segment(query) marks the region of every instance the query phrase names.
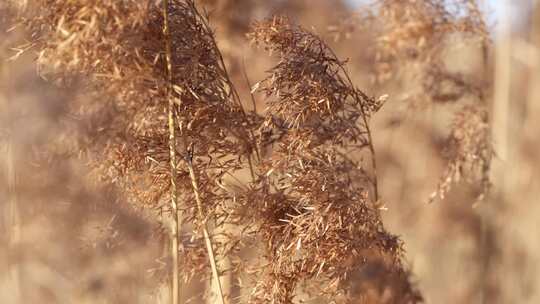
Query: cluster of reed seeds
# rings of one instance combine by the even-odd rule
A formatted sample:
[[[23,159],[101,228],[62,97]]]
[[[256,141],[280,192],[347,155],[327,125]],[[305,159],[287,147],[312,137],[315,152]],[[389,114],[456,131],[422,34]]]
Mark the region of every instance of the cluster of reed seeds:
[[[268,272],[272,279],[264,282],[269,285],[260,297],[270,302],[276,296],[284,303],[290,303],[294,296],[294,286],[321,276],[329,280],[324,284],[318,283],[316,292],[341,293],[347,282],[347,278],[371,259],[384,258],[389,265],[390,271],[404,275],[401,263],[402,251],[400,240],[384,230],[377,205],[377,186],[374,163],[370,174],[363,169],[363,164],[351,157],[367,150],[370,158],[374,158],[374,151],[368,120],[382,105],[354,87],[343,65],[323,41],[313,34],[292,25],[284,18],[275,18],[268,21],[256,24],[249,37],[279,57],[279,63],[271,69],[269,77],[261,82],[261,88],[269,97],[268,108],[259,132],[263,144],[273,143],[272,155],[262,160],[254,190],[248,193],[246,204],[258,202],[256,218],[261,219],[260,232],[266,241],[270,264]],[[405,302],[415,302],[414,294],[399,294]]]
[[[491,185],[489,178],[490,165],[493,152],[491,147],[490,130],[488,122],[488,96],[491,85],[484,79],[474,79],[454,69],[445,62],[445,53],[449,46],[456,43],[451,41],[457,37],[463,40],[457,44],[467,41],[482,52],[481,64],[484,75],[488,73],[488,52],[490,45],[487,26],[477,1],[471,0],[433,1],[434,0],[417,1],[380,0],[377,16],[370,15],[360,24],[372,26],[379,29],[377,42],[375,72],[377,83],[383,84],[391,81],[407,85],[416,89],[404,89],[406,100],[414,109],[421,110],[453,105],[454,118],[444,146],[444,156],[447,161],[447,167],[436,190],[429,200],[444,199],[454,183],[464,180],[473,185],[479,185],[477,200],[483,200],[487,194]],[[411,81],[417,85],[403,83],[412,79],[403,79],[405,71],[415,79]]]
[[[192,0],[35,0],[25,8],[21,21],[28,29],[32,50],[38,50],[38,65],[42,76],[61,86],[83,92],[68,105],[78,119],[75,152],[87,161],[96,180],[113,183],[137,210],[154,209],[174,223],[169,231],[161,230],[156,235],[170,240],[177,268],[172,270],[187,280],[213,269],[214,277],[228,273],[248,272],[252,283],[242,287],[249,303],[293,303],[303,298],[318,297],[329,303],[418,303],[423,299],[411,283],[403,261],[404,250],[400,239],[386,230],[381,220],[375,153],[370,123],[385,99],[372,98],[354,86],[342,62],[321,38],[282,17],[274,17],[254,24],[248,36],[254,44],[265,48],[277,62],[269,71],[267,78],[256,83],[254,90],[265,94],[267,107],[263,114],[246,110],[231,80],[206,15]],[[490,159],[485,112],[477,107],[467,107],[457,117],[451,137],[450,166],[438,193],[442,197],[452,181],[470,163],[477,165],[477,159],[486,160],[473,170],[485,171]],[[425,5],[425,15],[413,16],[395,5],[402,3],[428,3],[424,1],[381,1],[385,16],[400,24],[410,24],[397,19],[409,17],[421,21],[397,31],[387,30],[386,35],[400,36],[381,40],[380,75],[403,53],[399,48],[420,37],[421,32],[433,28],[433,22],[446,29],[454,28],[440,20],[425,20],[438,6]],[[237,257],[246,248],[262,253],[256,262],[249,263]],[[437,42],[423,37],[420,54],[434,55]],[[363,272],[370,264],[385,271],[369,276]],[[239,172],[248,172],[250,178],[231,186],[231,181],[242,179]],[[219,269],[222,260],[229,260],[227,269]],[[383,43],[402,39],[402,43],[390,46]],[[224,299],[233,302],[226,289]]]

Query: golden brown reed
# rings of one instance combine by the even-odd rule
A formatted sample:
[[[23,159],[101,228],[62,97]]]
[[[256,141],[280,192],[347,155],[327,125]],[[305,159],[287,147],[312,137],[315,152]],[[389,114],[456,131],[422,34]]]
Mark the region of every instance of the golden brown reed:
[[[66,87],[80,85],[91,98],[77,98],[69,104],[86,125],[79,126],[81,134],[76,148],[94,169],[94,176],[101,180],[113,182],[137,209],[148,207],[168,212],[172,184],[177,184],[178,204],[187,226],[208,235],[205,226],[238,225],[242,233],[228,233],[216,247],[217,259],[236,254],[248,242],[262,241],[259,248],[264,254],[265,264],[252,275],[261,281],[251,296],[251,302],[289,303],[302,298],[301,293],[322,294],[329,299],[346,303],[362,297],[376,303],[415,303],[421,301],[404,266],[402,242],[384,228],[381,220],[376,158],[370,122],[385,100],[370,97],[355,87],[345,68],[345,63],[317,36],[279,17],[255,24],[249,37],[277,56],[277,63],[254,89],[265,93],[268,107],[263,116],[246,112],[231,80],[207,17],[190,1],[170,1],[167,7],[168,31],[164,33],[164,20],[159,1],[40,0],[33,3],[24,22],[30,30],[33,48],[39,51],[38,62],[42,75]],[[383,25],[377,43],[377,79],[387,81],[389,73],[406,61],[420,66],[418,74],[422,84],[421,97],[435,103],[456,101],[469,94],[479,100],[476,105],[463,108],[456,117],[448,142],[448,169],[437,192],[437,196],[444,196],[451,184],[463,176],[478,177],[485,189],[489,183],[485,178],[491,156],[486,115],[482,105],[485,94],[482,84],[470,84],[464,77],[446,71],[441,59],[441,42],[453,33],[463,33],[485,38],[486,32],[478,10],[471,0],[453,4],[467,9],[463,18],[438,1],[380,1],[377,22]],[[182,276],[191,278],[208,269],[202,234],[185,231],[179,238],[192,238],[191,246],[180,245]],[[365,268],[379,264],[385,271],[377,276],[375,296],[364,279],[361,284],[355,281]],[[252,180],[233,192],[222,181],[247,169],[251,170]],[[448,93],[437,85],[448,80],[456,90]]]
[[[168,208],[170,180],[169,169],[169,152],[166,107],[168,82],[173,81],[172,90],[174,128],[177,134],[177,154],[193,165],[202,199],[197,200],[192,188],[192,178],[187,167],[178,163],[176,184],[178,188],[180,207],[188,223],[203,227],[208,218],[222,222],[224,202],[232,198],[216,181],[242,166],[241,158],[250,152],[247,117],[240,106],[238,97],[230,82],[209,26],[192,1],[171,1],[169,7],[169,28],[171,40],[171,80],[167,74],[164,45],[163,18],[160,7],[152,1],[78,1],[67,3],[62,1],[35,2],[33,15],[24,21],[30,28],[37,48],[41,50],[38,63],[60,83],[67,86],[72,79],[82,76],[86,92],[95,96],[89,104],[74,104],[78,112],[88,123],[84,128],[80,149],[87,154],[96,175],[101,179],[112,181],[122,190],[136,208],[148,206],[167,212]],[[207,264],[190,263],[191,258],[185,258],[181,274],[186,278],[191,277]],[[202,251],[202,241],[200,248],[179,248],[183,252],[196,249]],[[187,233],[192,238],[198,238],[197,234]]]
[[[270,262],[264,271],[267,277],[259,283],[252,296],[260,302],[289,303],[296,298],[301,287],[306,293],[332,300],[353,301],[349,278],[363,266],[378,259],[385,261],[388,276],[395,274],[406,282],[407,276],[402,264],[402,245],[400,239],[386,232],[382,224],[377,203],[375,177],[363,169],[363,163],[348,156],[366,150],[374,153],[369,126],[369,119],[381,105],[353,86],[341,60],[336,57],[328,46],[317,36],[291,23],[284,17],[276,17],[255,25],[249,36],[278,57],[278,63],[270,70],[267,79],[255,85],[268,96],[268,105],[261,130],[261,142],[272,144],[271,155],[260,163],[261,175],[246,200],[246,206],[256,204],[250,217],[260,219],[259,230],[266,246],[267,256]],[[385,292],[390,292],[394,301],[401,303],[415,303],[422,298],[410,287],[404,290],[392,290],[389,285]]]
[[[332,36],[347,39],[331,41],[323,28],[350,14],[350,8],[342,1],[310,0],[273,1],[199,0],[198,10],[207,5],[228,73],[223,74],[237,82],[242,102],[249,105],[250,85],[243,87],[244,73],[257,82],[270,61],[292,69],[269,68],[269,78],[258,83],[253,102],[259,111],[271,103],[273,111],[246,113],[239,137],[224,133],[236,155],[224,153],[219,162],[237,166],[221,175],[215,155],[196,141],[203,137],[213,141],[212,132],[200,134],[183,129],[190,137],[184,140],[177,125],[178,182],[183,186],[179,203],[187,217],[180,235],[181,275],[196,278],[183,284],[183,300],[202,301],[204,279],[209,278],[208,256],[199,224],[205,221],[198,213],[187,161],[193,150],[193,169],[209,231],[215,246],[221,279],[233,277],[233,285],[224,289],[229,303],[289,298],[295,303],[347,302],[382,303],[405,301],[412,295],[409,275],[399,271],[378,245],[355,256],[367,258],[356,270],[349,270],[337,286],[328,286],[341,270],[323,266],[318,276],[309,270],[296,277],[283,277],[298,270],[298,264],[267,265],[272,260],[317,262],[306,255],[304,249],[318,243],[322,258],[333,248],[304,225],[316,218],[324,218],[323,211],[291,210],[292,206],[308,206],[339,199],[325,196],[329,186],[347,202],[356,198],[375,218],[383,216],[384,227],[399,234],[407,249],[407,257],[427,302],[536,303],[538,269],[537,210],[538,168],[534,77],[537,70],[538,32],[532,14],[522,12],[509,40],[499,40],[506,50],[501,62],[511,69],[495,69],[506,84],[500,87],[509,110],[498,110],[507,121],[503,124],[488,115],[485,106],[491,102],[491,49],[482,20],[475,1],[380,1],[372,10],[360,9],[361,21],[342,20],[345,28],[332,28]],[[27,4],[41,18],[33,36],[15,46],[3,38],[0,45],[4,74],[0,96],[0,151],[9,137],[14,144],[19,183],[15,188],[21,212],[21,243],[0,252],[0,298],[11,303],[105,302],[118,303],[156,302],[150,291],[167,279],[147,274],[170,274],[169,250],[160,258],[159,248],[168,238],[168,218],[170,193],[169,139],[163,25],[161,1],[32,1],[10,0],[1,3]],[[255,48],[249,49],[245,33],[250,22],[276,13],[284,13],[329,43],[339,57],[324,52],[315,58],[331,61],[350,58],[328,66],[346,65],[355,86],[390,96],[385,106],[368,120],[377,158],[377,175],[371,168],[372,151],[360,144],[349,146],[351,124],[332,123],[350,116],[364,141],[366,128],[362,120],[343,113],[356,111],[347,81],[332,82],[326,74],[297,78],[315,80],[312,84],[287,79],[302,74],[298,67],[319,67],[295,53],[293,65],[275,48],[273,59]],[[181,74],[212,70],[200,62],[217,54],[203,43],[190,41],[183,30],[175,30],[184,59],[177,59],[178,80],[194,87],[206,77],[187,79]],[[503,157],[502,149],[508,149],[504,182],[495,178],[488,204],[470,205],[486,188],[486,165]],[[196,130],[219,130],[222,125],[218,112],[203,110],[193,121]],[[20,265],[21,285],[26,290],[19,302],[13,297],[12,284],[6,281],[5,265]],[[5,163],[0,162],[0,205],[9,198]],[[423,204],[442,173],[437,199],[443,194],[447,204]],[[31,56],[47,48],[40,60],[40,74],[51,82],[39,80],[32,69]],[[223,100],[195,90],[204,100],[197,104],[185,96],[191,114],[207,100]],[[345,232],[330,224],[328,237],[343,245]],[[488,120],[494,127],[495,156],[490,156]],[[334,224],[348,205],[328,209]],[[180,108],[181,84],[176,83],[172,108]],[[11,36],[11,21],[0,23],[0,37]],[[267,34],[276,37],[285,31],[307,32],[290,23],[287,30]],[[194,19],[170,6],[171,12],[192,24]],[[61,27],[72,30],[54,32],[63,14],[68,22]],[[271,89],[287,85],[294,98]],[[375,203],[373,177],[378,176],[379,201]],[[502,132],[512,134],[506,145],[497,138]],[[325,103],[315,99],[319,94],[332,101],[330,111]],[[121,30],[139,17],[140,25]],[[286,244],[283,256],[273,249]],[[214,126],[206,114],[219,116]],[[266,208],[262,201],[285,209]],[[244,114],[240,110],[230,115],[240,119]],[[343,88],[347,94],[327,94]],[[160,222],[167,230],[152,230]],[[265,181],[265,175],[275,164],[276,168]],[[370,30],[354,32],[354,25]],[[273,73],[280,77],[279,84],[271,79]],[[512,14],[526,9],[518,4]],[[57,47],[70,38],[62,52]],[[347,248],[337,247],[336,252],[347,253]],[[262,278],[269,281],[253,289]],[[0,233],[0,242],[5,242],[7,234]],[[76,67],[87,59],[86,69]],[[0,10],[0,18],[12,13]],[[506,195],[497,197],[504,185]],[[316,83],[329,84],[329,91]],[[300,203],[298,197],[311,199]]]
[[[481,184],[477,200],[485,199],[490,187],[489,179],[492,153],[490,132],[487,112],[490,81],[487,77],[472,77],[454,68],[447,63],[447,49],[457,41],[467,41],[479,50],[482,72],[487,74],[490,41],[487,25],[476,1],[467,0],[439,1],[407,1],[381,0],[376,2],[362,16],[358,26],[375,31],[376,43],[373,48],[375,55],[374,82],[381,86],[398,84],[401,89],[401,99],[417,111],[433,110],[442,112],[444,107],[450,104],[454,107],[454,121],[448,129],[445,145],[456,145],[445,149],[459,152],[461,156],[444,152],[447,165],[436,191],[431,195],[430,200],[443,199],[453,184],[461,181],[461,176],[466,176],[470,184]],[[471,135],[471,125],[478,121],[474,140],[477,145],[463,145],[463,139],[456,139],[456,133],[459,137]],[[467,159],[467,166],[457,159]],[[468,120],[472,121],[467,126],[464,122]]]

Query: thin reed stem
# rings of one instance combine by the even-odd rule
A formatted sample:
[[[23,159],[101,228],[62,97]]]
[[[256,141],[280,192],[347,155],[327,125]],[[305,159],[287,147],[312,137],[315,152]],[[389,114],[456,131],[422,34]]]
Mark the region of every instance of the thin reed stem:
[[[378,180],[376,154],[371,130],[368,118],[368,114],[363,106],[360,106],[362,120],[364,124],[368,138],[368,145],[371,156],[372,174],[372,180],[374,195],[375,202],[379,201]],[[354,87],[353,83],[345,68],[340,66],[350,86]],[[355,91],[356,98],[360,100],[362,99],[367,100],[370,98],[363,93]],[[332,52],[333,56],[337,58],[337,56]]]
[[[512,80],[512,35],[510,11],[511,2],[507,0],[501,1],[504,8],[500,17],[497,33],[495,55],[495,74],[492,128],[492,136],[494,143],[494,151],[499,156],[499,161],[493,163],[493,178],[498,194],[502,198],[503,204],[508,192],[508,186],[512,181],[513,177],[507,169],[507,164],[513,156],[512,145],[510,141],[511,118],[510,100]],[[494,261],[495,257],[489,239],[490,235],[493,231],[494,216],[497,209],[492,206],[483,206],[480,216],[481,231],[480,240],[480,245],[482,264],[480,270],[482,283],[479,293],[479,303],[490,303],[490,293],[494,283],[490,279],[497,270]]]
[[[534,0],[532,4],[531,26],[529,36],[529,42],[532,48],[532,56],[534,57],[528,60],[532,63],[529,67],[530,70],[529,75],[527,110],[527,116],[524,128],[524,130],[535,130],[533,125],[537,122],[533,118],[540,109],[540,88],[537,84],[540,83],[540,0]]]
[[[372,135],[370,128],[369,123],[367,119],[366,114],[364,109],[362,109],[362,118],[365,125],[367,134],[369,141],[369,148],[371,155],[371,161],[373,173],[372,174],[372,180],[374,192],[374,196],[376,202],[379,200],[378,182],[377,167],[376,154],[374,145]]]
[[[484,204],[478,208],[475,202],[476,211],[480,225],[479,254],[481,257],[482,262],[480,265],[480,269],[481,287],[479,291],[479,303],[486,303],[488,289],[489,287],[489,282],[488,278],[490,274],[491,255],[490,254],[491,249],[488,244],[488,238],[493,228],[490,224],[493,220],[492,218],[493,214],[490,210],[491,206]],[[486,76],[488,73],[488,65],[489,61],[488,54],[488,45],[487,41],[483,41],[481,50],[482,54],[483,71]],[[488,92],[482,92],[481,99],[485,104],[486,93]],[[490,168],[487,163],[484,166],[485,172],[489,172]],[[485,174],[489,177],[489,173]]]
[[[193,144],[191,144],[187,152],[186,161],[195,197],[197,206],[198,214],[200,219],[206,246],[208,254],[213,277],[216,284],[218,295],[219,300],[221,304],[225,304],[222,287],[219,277],[219,273],[218,271],[211,238],[208,232],[206,221],[202,207],[202,201],[198,185],[197,178],[193,166]]]
[[[245,66],[245,58],[243,58],[242,63],[242,72],[250,93],[250,99],[252,103],[253,111],[252,109],[253,114],[257,115],[257,107],[255,98],[252,91],[252,86],[246,71]],[[253,167],[253,161],[252,163],[251,155],[248,155],[248,161],[251,175],[253,182],[255,179],[255,175]],[[254,144],[254,148],[255,156],[257,157],[257,161],[260,163],[261,162],[260,153],[257,145],[254,140],[251,140]],[[252,139],[254,138],[252,131],[250,131],[250,135]]]
[[[208,18],[200,13],[193,1],[189,1],[188,3],[192,11],[196,14],[203,25],[212,39],[210,40],[216,52],[219,62],[220,66],[223,70],[223,76],[226,82],[229,87],[229,92],[230,96],[234,102],[238,105],[242,112],[244,118],[248,118],[247,117],[246,111],[237,90],[232,81],[226,65],[222,54],[216,42],[213,32],[212,28],[208,22]],[[247,140],[242,137],[238,137],[245,141],[255,152],[259,162],[260,162],[260,154],[254,139],[254,135],[252,130],[248,130],[249,137]],[[250,169],[253,173],[253,167],[250,164]],[[252,100],[253,104],[255,104],[254,98]],[[256,108],[254,111],[256,112]]]
[[[511,85],[511,54],[512,50],[511,45],[511,29],[510,18],[508,10],[509,1],[503,1],[506,8],[502,14],[497,34],[496,53],[496,64],[494,90],[493,118],[492,120],[494,145],[495,150],[501,161],[494,171],[495,177],[494,179],[497,183],[498,188],[504,192],[505,184],[504,180],[505,175],[504,164],[507,160],[509,151],[508,137],[509,121],[509,101]]]
[[[257,112],[257,107],[255,98],[253,94],[252,85],[247,74],[245,63],[245,57],[243,57],[242,60],[242,73],[245,81],[248,87],[250,94],[250,100],[252,104],[253,110],[252,110],[255,115]]]
[[[17,192],[17,178],[15,154],[13,144],[13,140],[10,138],[7,145],[7,165],[9,208],[8,217],[9,217],[8,221],[9,237],[9,250],[13,252],[17,250],[20,244],[21,236],[21,228],[19,204]],[[9,265],[9,275],[12,282],[12,291],[15,298],[22,301],[22,295],[21,290],[22,286],[21,281],[21,277],[19,263],[16,261]]]
[[[171,199],[172,218],[171,231],[171,251],[172,261],[171,304],[178,304],[181,296],[179,282],[179,244],[178,240],[180,227],[178,209],[178,197],[176,181],[177,174],[175,122],[174,109],[175,104],[172,97],[173,87],[172,55],[171,41],[169,23],[169,14],[168,10],[169,0],[163,0],[163,16],[164,20],[163,27],[163,32],[165,39],[165,48],[166,66],[167,84],[168,114],[169,140],[170,165]]]
[[[8,244],[8,252],[16,252],[21,242],[21,213],[19,204],[18,189],[17,154],[15,150],[15,146],[13,120],[9,120],[7,124],[8,128],[8,136],[5,142],[5,165],[8,189],[6,209],[1,210],[5,212],[2,216],[5,216]],[[8,258],[8,277],[11,283],[11,291],[13,298],[22,303],[24,302],[24,295],[21,291],[23,286],[19,262],[15,259]],[[8,93],[13,84],[10,83],[10,71],[6,62],[0,63],[0,103],[2,103],[2,99],[6,97],[7,112],[12,114],[15,109],[11,107],[12,104],[9,99]],[[0,48],[0,58],[5,55]]]
[[[364,124],[368,138],[368,145],[371,156],[372,176],[372,182],[374,194],[374,199],[376,203],[379,199],[378,180],[376,154],[374,145],[373,140],[371,129],[369,124],[368,113],[366,113],[366,109],[361,104],[360,108],[362,116],[362,120]],[[344,66],[339,66],[343,73],[347,81],[351,88],[355,87],[353,82]],[[362,92],[359,92],[355,90],[354,94],[357,100],[369,100],[369,97]],[[331,53],[334,58],[338,58],[336,54],[331,47],[327,47],[328,51]]]

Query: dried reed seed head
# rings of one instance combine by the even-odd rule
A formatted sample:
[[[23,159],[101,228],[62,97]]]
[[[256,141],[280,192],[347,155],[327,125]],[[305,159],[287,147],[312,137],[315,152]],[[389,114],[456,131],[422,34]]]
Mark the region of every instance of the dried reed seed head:
[[[403,70],[415,74],[415,78],[420,80],[425,86],[415,93],[412,100],[424,100],[424,102],[456,102],[463,96],[463,91],[469,91],[459,80],[460,76],[451,74],[444,66],[442,59],[442,53],[448,44],[448,38],[457,35],[469,39],[476,39],[481,46],[489,43],[489,37],[486,24],[476,1],[472,0],[432,1],[412,1],[380,0],[375,6],[373,13],[368,16],[366,24],[371,24],[370,29],[375,28],[379,37],[376,46],[376,78],[378,82],[383,83],[400,75],[399,71]],[[440,82],[445,82],[457,87],[457,93],[441,95],[431,90]],[[478,87],[473,82],[472,87]]]
[[[269,140],[273,145],[272,156],[261,163],[260,171],[265,173],[245,199],[246,204],[258,202],[249,217],[259,219],[259,230],[266,244],[270,263],[265,272],[268,279],[263,281],[260,292],[254,297],[261,301],[273,301],[279,303],[290,303],[297,293],[298,286],[305,288],[318,286],[317,292],[333,299],[339,294],[347,294],[347,280],[354,271],[360,269],[373,257],[384,257],[392,271],[403,271],[401,261],[403,251],[400,239],[386,232],[382,224],[379,209],[371,203],[367,189],[370,184],[370,176],[362,169],[361,162],[349,158],[347,153],[358,153],[371,144],[367,133],[369,116],[381,106],[353,86],[344,68],[344,64],[320,38],[296,26],[292,26],[286,18],[278,17],[254,25],[250,37],[278,56],[278,63],[271,69],[269,77],[258,85],[269,97],[262,134],[266,132],[278,134]]]
[[[132,70],[148,68],[140,54],[140,45],[136,33],[141,31],[146,23],[145,19],[148,13],[150,1],[87,1],[83,0],[73,1],[41,0],[35,2],[29,9],[29,18],[25,20],[32,30],[40,51],[39,62],[43,67],[43,71],[60,68],[64,71],[71,71],[88,73],[95,77],[115,80],[119,80],[128,76],[134,77]]]
[[[480,185],[479,193],[477,197],[477,201],[482,200],[488,193],[491,186],[489,175],[491,161],[493,154],[493,150],[491,144],[490,129],[487,112],[482,106],[470,105],[462,108],[455,117],[451,129],[451,133],[447,141],[445,153],[445,157],[447,161],[447,167],[440,181],[437,191],[432,194],[431,199],[432,201],[438,198],[443,199],[450,190],[453,184],[457,183],[463,180],[468,183]]]
[[[262,44],[272,53],[276,53],[279,61],[270,71],[270,75],[261,83],[257,84],[269,96],[275,97],[268,100],[268,112],[273,119],[267,118],[267,125],[274,124],[278,120],[278,124],[286,128],[315,130],[320,127],[325,128],[325,134],[336,137],[347,137],[351,140],[362,137],[365,126],[357,125],[356,121],[363,115],[369,115],[378,109],[379,105],[375,101],[353,86],[348,77],[344,68],[345,62],[339,60],[328,46],[317,36],[296,26],[291,25],[287,19],[283,17],[276,18],[255,24],[249,36],[255,43]]]
[[[485,83],[481,83],[468,75],[461,73],[448,71],[448,69],[440,63],[436,63],[425,69],[422,82],[422,87],[423,93],[431,102],[439,104],[458,102],[467,98],[472,98],[481,103],[486,93]]]
[[[479,42],[478,51],[485,52],[485,48],[489,43],[487,25],[476,1],[472,0],[432,1],[413,1],[379,0],[369,20],[377,25],[380,30],[376,52],[377,66],[376,71],[377,79],[382,83],[390,79],[399,79],[402,70],[420,83],[409,92],[410,99],[420,103],[420,109],[436,103],[463,103],[468,98],[472,98],[476,105],[463,107],[461,111],[457,112],[447,141],[448,147],[444,155],[448,164],[437,190],[430,198],[431,202],[437,197],[443,198],[454,183],[459,181],[462,176],[479,181],[482,189],[479,198],[484,198],[489,188],[489,170],[492,150],[489,135],[486,111],[486,98],[487,84],[473,79],[467,75],[449,70],[444,60],[444,52],[448,45],[450,36],[458,35],[466,39],[472,39]]]
[[[65,79],[82,78],[78,85],[87,96],[74,99],[71,105],[75,120],[71,125],[81,131],[78,148],[93,170],[92,175],[98,180],[114,183],[136,208],[153,207],[166,212],[170,193],[168,133],[165,111],[167,106],[165,60],[163,26],[160,3],[153,1],[50,1],[33,2],[25,21],[32,33],[36,49],[40,52],[38,61],[50,78]],[[247,130],[252,124],[250,116],[244,114],[235,91],[229,79],[205,16],[199,12],[192,1],[169,1],[173,80],[173,95],[176,105],[175,112],[179,159],[186,154],[186,146],[195,142],[193,165],[197,176],[205,214],[219,225],[232,220],[228,216],[233,194],[223,189],[217,181],[244,167],[245,156],[252,151]],[[198,227],[202,219],[198,216],[190,177],[183,162],[179,162],[177,180],[179,198],[186,222]],[[196,242],[197,246],[185,252],[184,274],[192,276],[208,266],[195,257],[203,254],[204,242]],[[235,241],[231,240],[230,244],[215,244],[218,257],[225,255]]]
[[[395,254],[399,261],[400,245],[377,241],[393,239],[383,228],[377,208],[368,202],[367,193],[352,177],[356,169],[350,161],[336,155],[334,150],[318,148],[312,154],[301,159],[296,156],[296,163],[291,161],[285,168],[274,167],[267,180],[277,192],[271,192],[258,201],[263,202],[261,211],[267,214],[261,217],[269,220],[266,224],[270,228],[263,231],[272,231],[273,236],[268,237],[277,243],[272,246],[283,247],[279,250],[301,251],[308,255],[302,259],[308,264],[324,261],[328,267],[338,267],[340,259],[350,258],[350,253],[335,254],[341,247],[358,254],[368,248]],[[293,257],[299,254],[283,253],[283,257]],[[307,276],[314,274],[306,271]]]
[[[105,94],[102,99],[113,99],[104,106],[94,104],[83,105],[77,110],[84,115],[93,112],[107,115],[111,120],[91,121],[87,129],[107,130],[103,136],[105,145],[113,165],[123,177],[148,171],[154,176],[156,185],[160,190],[153,193],[163,193],[163,184],[157,181],[166,175],[167,154],[167,132],[164,112],[166,79],[162,27],[163,22],[160,7],[152,1],[82,1],[42,1],[34,4],[36,15],[32,15],[25,21],[34,32],[38,46],[42,50],[39,60],[41,64],[55,66],[60,73],[55,75],[67,78],[75,73],[90,76],[89,88]],[[220,159],[229,155],[245,154],[249,151],[245,129],[248,122],[241,109],[223,65],[211,31],[204,17],[196,9],[192,1],[171,1],[169,10],[173,53],[174,96],[178,105],[177,112],[178,128],[185,142],[196,142],[196,154],[211,155]],[[228,159],[205,169],[229,172],[239,167]],[[111,139],[109,130],[117,133]],[[137,188],[139,183],[129,182]],[[214,183],[202,182],[209,185]]]
[[[382,24],[382,36],[378,39],[382,49],[389,55],[394,57],[409,56],[413,58],[419,56],[432,56],[433,50],[439,47],[444,37],[449,34],[459,33],[487,38],[487,29],[483,17],[475,0],[455,0],[442,2],[438,1],[420,1],[408,0],[404,1],[388,0],[382,0],[377,2],[378,15]]]
[[[221,223],[230,221],[253,227],[264,241],[270,264],[257,273],[270,278],[253,298],[289,304],[297,292],[297,283],[315,281],[320,275],[333,294],[342,292],[351,271],[362,266],[369,257],[385,257],[391,270],[403,272],[401,261],[402,251],[399,239],[384,230],[378,209],[369,201],[364,182],[369,179],[359,164],[339,154],[353,143],[362,149],[369,143],[366,121],[380,106],[351,84],[341,62],[320,39],[278,18],[255,27],[252,37],[279,52],[280,61],[264,84],[268,94],[273,96],[266,119],[266,128],[284,136],[273,139],[278,145],[273,158],[260,161],[259,172],[265,172],[244,193],[232,194],[218,183],[224,176],[244,167],[243,157],[253,151],[246,128],[257,128],[260,118],[244,114],[225,68],[206,18],[199,13],[192,1],[170,1],[173,83],[178,129],[181,139],[179,153],[184,155],[187,144],[195,143],[195,157],[193,161],[206,214]],[[75,75],[87,76],[83,84],[96,93],[88,104],[83,99],[77,105],[80,117],[92,114],[86,128],[91,139],[81,144],[101,177],[114,181],[135,202],[159,206],[167,197],[169,186],[167,170],[167,133],[164,113],[167,76],[165,72],[163,22],[159,8],[154,1],[73,1],[43,0],[33,3],[35,9],[25,22],[33,31],[40,62],[61,78],[69,79]],[[187,173],[179,163],[178,185],[186,222],[198,224],[190,181]],[[202,248],[197,241],[186,259],[186,273],[193,274],[201,269]],[[233,239],[217,248],[218,254],[225,255],[232,250]]]

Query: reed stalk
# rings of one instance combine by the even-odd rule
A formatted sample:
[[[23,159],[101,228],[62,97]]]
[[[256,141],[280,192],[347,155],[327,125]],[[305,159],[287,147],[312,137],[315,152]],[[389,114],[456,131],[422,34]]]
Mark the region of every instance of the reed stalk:
[[[176,181],[177,176],[176,145],[175,119],[174,110],[175,103],[172,96],[173,88],[172,56],[171,39],[169,24],[169,14],[168,10],[169,0],[163,0],[163,29],[165,45],[166,68],[167,82],[168,116],[169,140],[170,168],[171,198],[172,219],[171,234],[172,279],[171,286],[172,295],[171,300],[172,304],[178,304],[181,296],[179,282],[179,253],[178,238],[180,227],[178,209],[178,197]]]
[[[494,148],[500,160],[498,165],[494,166],[494,180],[502,191],[504,191],[504,183],[505,175],[504,164],[508,157],[508,147],[509,109],[509,101],[511,85],[511,54],[512,50],[511,43],[511,26],[508,6],[509,2],[504,0],[506,8],[500,16],[500,21],[497,32],[495,56],[496,63],[494,90],[493,117],[492,119]]]
[[[532,53],[529,53],[534,57],[527,60],[531,63],[529,67],[530,72],[529,73],[528,97],[527,106],[527,118],[525,126],[525,131],[534,129],[533,124],[537,123],[532,118],[540,109],[539,100],[540,102],[540,87],[536,84],[540,83],[540,0],[533,0],[532,6],[533,10],[531,22],[531,26],[529,36],[529,42],[532,47]]]
[[[197,209],[203,232],[206,247],[211,268],[213,279],[216,285],[216,287],[218,298],[220,304],[225,304],[222,286],[220,280],[215,255],[214,253],[212,241],[208,231],[206,218],[203,211],[202,206],[202,200],[199,189],[197,179],[193,165],[193,144],[191,144],[187,152],[186,161],[197,205]]]

